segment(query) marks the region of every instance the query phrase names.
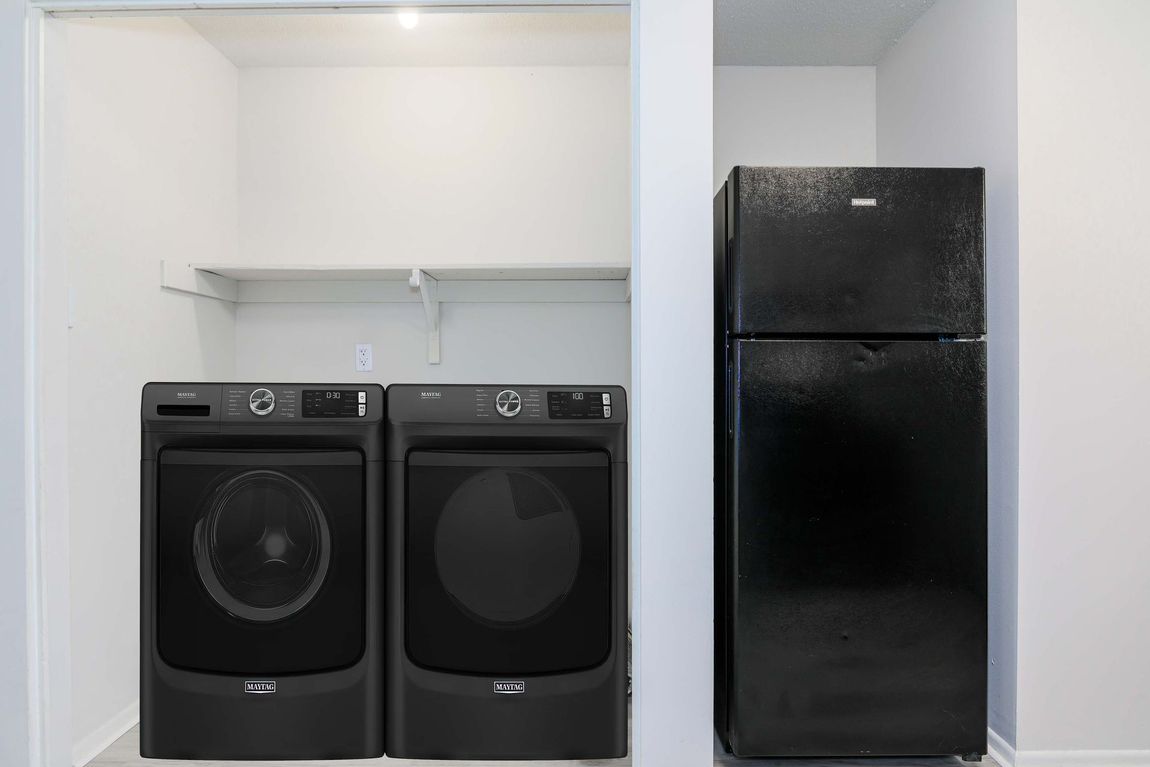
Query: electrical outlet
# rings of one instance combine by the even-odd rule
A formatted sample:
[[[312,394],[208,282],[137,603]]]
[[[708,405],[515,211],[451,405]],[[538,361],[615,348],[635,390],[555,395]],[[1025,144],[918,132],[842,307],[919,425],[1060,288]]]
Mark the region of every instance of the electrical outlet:
[[[355,348],[355,368],[357,372],[370,372],[373,368],[372,344],[357,344]]]

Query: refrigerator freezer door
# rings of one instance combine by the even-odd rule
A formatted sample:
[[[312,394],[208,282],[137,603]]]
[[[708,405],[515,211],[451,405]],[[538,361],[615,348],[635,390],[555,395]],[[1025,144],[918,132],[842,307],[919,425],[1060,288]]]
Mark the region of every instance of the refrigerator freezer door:
[[[737,167],[729,182],[728,232],[731,242],[728,284],[731,334],[744,335],[758,333],[876,334],[897,333],[984,334],[983,169],[816,168],[771,168]]]
[[[717,648],[727,659],[727,741],[740,756],[830,756],[960,754],[986,751],[986,456],[985,343],[977,342],[739,341],[732,345],[733,362],[728,524],[726,590],[729,647]]]

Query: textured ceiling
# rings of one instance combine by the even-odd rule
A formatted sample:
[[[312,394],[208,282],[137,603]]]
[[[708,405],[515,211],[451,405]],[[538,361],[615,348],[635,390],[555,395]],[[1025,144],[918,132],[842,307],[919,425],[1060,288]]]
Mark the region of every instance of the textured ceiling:
[[[716,0],[714,43],[715,63],[719,65],[874,65],[936,0]]]
[[[320,67],[379,66],[479,66],[626,65],[629,52],[629,15],[624,12],[538,12],[516,13],[486,12],[471,13],[423,12],[415,29],[403,29],[394,13],[366,14],[189,16],[185,20],[237,66],[297,66]]]

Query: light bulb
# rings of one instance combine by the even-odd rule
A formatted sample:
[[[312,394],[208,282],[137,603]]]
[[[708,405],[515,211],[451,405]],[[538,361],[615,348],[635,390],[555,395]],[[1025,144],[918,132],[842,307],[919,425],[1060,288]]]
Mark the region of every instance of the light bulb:
[[[405,29],[412,30],[418,25],[419,19],[418,13],[414,11],[408,11],[406,12],[401,12],[397,14],[400,25]]]

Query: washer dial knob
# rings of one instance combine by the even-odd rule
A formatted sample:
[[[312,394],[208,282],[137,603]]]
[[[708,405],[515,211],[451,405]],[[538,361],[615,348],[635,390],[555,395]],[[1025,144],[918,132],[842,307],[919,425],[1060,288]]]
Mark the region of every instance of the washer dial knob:
[[[519,414],[522,406],[520,395],[513,390],[507,389],[498,393],[495,402],[497,412],[502,416],[510,418]]]
[[[260,388],[251,392],[249,399],[249,407],[252,413],[258,416],[266,416],[272,413],[275,408],[275,397],[272,391],[266,388]]]

